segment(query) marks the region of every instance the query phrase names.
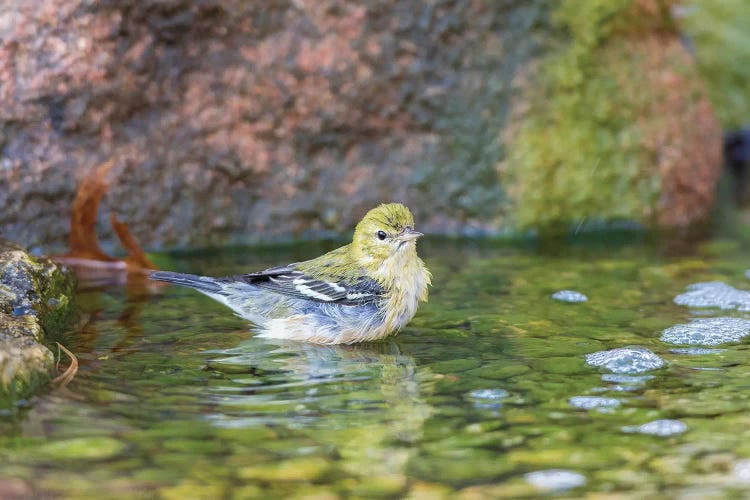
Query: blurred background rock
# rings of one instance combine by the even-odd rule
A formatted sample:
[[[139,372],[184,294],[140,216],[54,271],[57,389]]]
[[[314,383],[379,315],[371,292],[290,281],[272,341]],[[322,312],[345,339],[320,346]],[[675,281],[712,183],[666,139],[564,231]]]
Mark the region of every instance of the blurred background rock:
[[[203,246],[338,233],[350,227],[367,209],[382,201],[399,200],[412,206],[421,229],[440,234],[516,234],[530,229],[545,231],[620,221],[654,227],[687,227],[709,216],[721,169],[722,130],[741,127],[749,117],[747,24],[750,8],[744,1],[672,0],[384,0],[380,1],[306,0],[26,0],[0,0],[0,229],[6,238],[47,250],[65,245],[76,184],[100,163],[113,159],[112,186],[102,212],[115,211],[146,247]],[[106,216],[102,216],[101,237],[112,240]]]

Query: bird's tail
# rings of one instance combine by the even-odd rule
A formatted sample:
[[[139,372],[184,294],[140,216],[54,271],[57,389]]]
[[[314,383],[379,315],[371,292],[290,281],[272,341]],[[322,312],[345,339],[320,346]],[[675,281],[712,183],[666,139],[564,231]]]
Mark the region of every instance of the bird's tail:
[[[192,288],[204,293],[211,294],[220,294],[222,291],[222,287],[214,278],[189,274],[161,271],[154,271],[149,274],[149,279],[176,284]]]

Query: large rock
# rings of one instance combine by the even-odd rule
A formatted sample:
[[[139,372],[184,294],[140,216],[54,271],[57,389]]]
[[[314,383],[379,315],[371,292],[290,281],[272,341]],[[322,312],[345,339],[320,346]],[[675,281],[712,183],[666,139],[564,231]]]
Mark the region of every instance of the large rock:
[[[0,239],[0,409],[8,404],[8,394],[12,400],[25,396],[33,388],[48,378],[52,368],[53,354],[44,344],[46,333],[56,333],[65,326],[72,312],[72,303],[75,283],[71,273],[42,257],[32,257],[19,247]]]
[[[670,11],[675,2],[639,0],[562,1],[554,13],[555,25],[563,29],[562,44],[538,60],[530,69],[522,97],[513,103],[514,119],[506,131],[507,157],[501,165],[515,198],[515,219],[520,226],[558,230],[561,223],[618,220],[641,222],[648,226],[685,227],[705,219],[712,206],[721,165],[721,131],[692,60],[675,33]]]
[[[747,27],[750,23],[750,4],[745,0],[690,0],[676,10],[677,18],[682,29],[688,37],[688,42],[695,56],[698,70],[705,80],[708,92],[722,126],[729,130],[745,127],[750,123],[750,94],[747,89],[750,78],[750,66],[747,62],[749,56],[750,36]]]
[[[709,211],[719,160],[719,131],[690,59],[680,44],[669,14],[671,0],[582,0],[568,3],[548,0],[385,0],[378,2],[331,0],[127,0],[92,2],[81,0],[0,0],[0,224],[8,236],[30,245],[63,243],[76,183],[101,161],[115,159],[113,186],[103,211],[114,210],[147,245],[204,245],[347,229],[369,208],[384,200],[403,200],[413,207],[421,228],[433,232],[509,231],[577,225],[582,221],[626,219],[651,225],[687,226]]]

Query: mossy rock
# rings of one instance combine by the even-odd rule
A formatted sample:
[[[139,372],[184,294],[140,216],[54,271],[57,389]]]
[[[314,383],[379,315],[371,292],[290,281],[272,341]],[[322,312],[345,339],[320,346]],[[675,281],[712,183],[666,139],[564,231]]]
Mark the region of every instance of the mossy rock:
[[[750,54],[750,34],[747,29],[750,19],[750,3],[744,0],[723,0],[719,2],[711,0],[694,0],[677,11],[677,18],[681,28],[687,36],[689,44],[694,53],[698,69],[706,84],[710,98],[723,127],[733,129],[745,126],[750,122],[750,95],[747,91],[747,83],[750,79],[750,66],[745,62]]]
[[[14,408],[17,401],[21,400],[48,381],[54,359],[53,354],[44,343],[48,336],[59,333],[69,321],[72,315],[75,280],[68,270],[43,257],[33,257],[16,245],[0,240],[0,410]]]
[[[649,227],[681,227],[702,220],[709,214],[721,166],[721,132],[692,59],[679,40],[670,13],[673,1],[640,2],[635,0],[586,0],[558,3],[551,16],[558,31],[556,47],[533,64],[525,77],[524,91],[513,107],[514,124],[505,133],[508,156],[500,163],[499,171],[513,201],[516,225],[554,234],[576,226],[626,221]]]

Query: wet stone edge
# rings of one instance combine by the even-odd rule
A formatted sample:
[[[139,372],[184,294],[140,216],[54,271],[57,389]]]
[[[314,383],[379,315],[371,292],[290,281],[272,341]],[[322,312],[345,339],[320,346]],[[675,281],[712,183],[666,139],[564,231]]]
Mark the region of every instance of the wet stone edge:
[[[0,238],[0,415],[12,412],[35,392],[45,387],[49,381],[54,363],[54,355],[46,343],[65,328],[73,317],[73,306],[76,283],[72,272],[44,257],[32,256],[19,246]]]

